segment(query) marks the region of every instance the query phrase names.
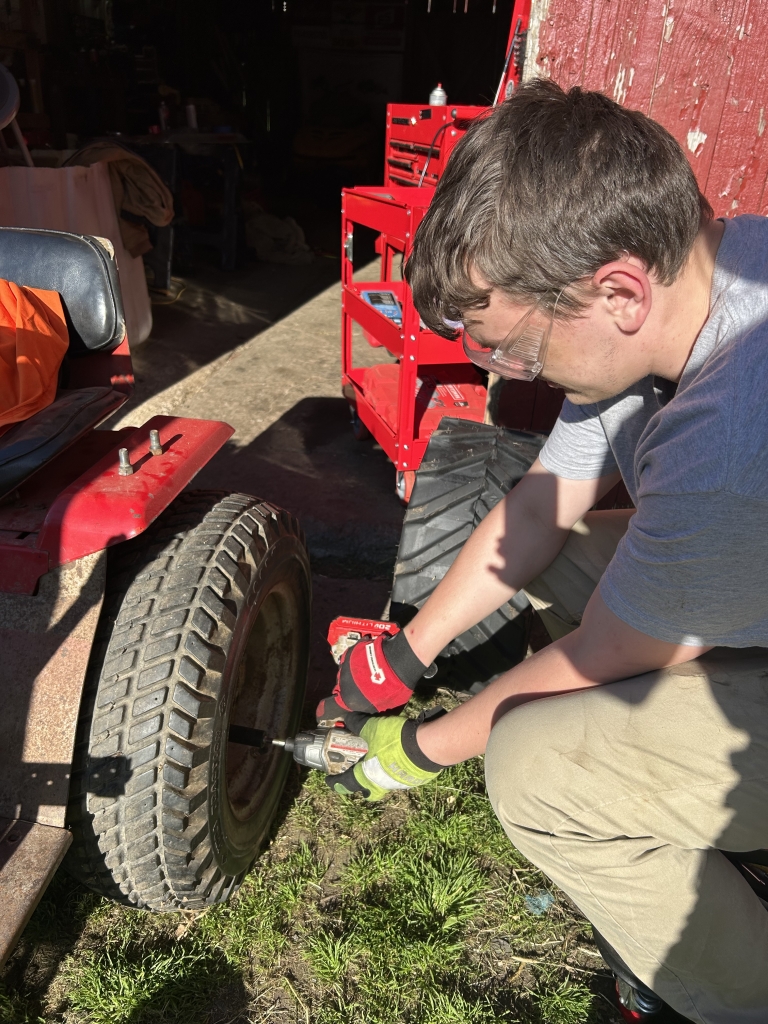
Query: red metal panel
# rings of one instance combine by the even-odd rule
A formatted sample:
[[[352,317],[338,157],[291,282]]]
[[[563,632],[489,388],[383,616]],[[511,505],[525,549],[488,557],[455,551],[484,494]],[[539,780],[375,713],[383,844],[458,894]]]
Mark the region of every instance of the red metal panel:
[[[507,43],[505,69],[494,99],[494,106],[507,98],[507,88],[510,82],[513,89],[520,83],[531,10],[531,0],[514,0]]]
[[[427,441],[443,415],[480,421],[484,416],[486,392],[479,375],[472,366],[437,366],[432,367],[420,366],[411,402],[415,407],[414,425],[416,437]],[[397,364],[388,363],[362,369],[361,380],[365,398],[375,411],[395,431],[398,423],[398,400],[400,368]]]
[[[15,816],[63,828],[65,824],[71,764],[82,688],[101,611],[106,577],[106,555],[101,551],[44,574],[36,596],[23,596],[18,593],[0,594],[0,699],[3,703],[0,718],[0,815]]]
[[[398,383],[398,442],[398,457],[395,462],[397,469],[414,471],[418,466],[413,449],[414,443],[418,436],[415,426],[415,398],[419,356],[418,349],[419,333],[419,316],[414,307],[409,289],[407,295],[407,301],[403,308],[404,351],[400,363],[400,371]]]
[[[411,189],[388,186],[384,188],[361,187],[342,191],[342,383],[344,394],[355,408],[359,417],[398,468],[410,472],[419,466],[429,438],[443,413],[478,420],[483,418],[485,393],[468,392],[458,405],[430,410],[428,415],[417,407],[417,379],[434,378],[438,391],[440,385],[481,385],[460,344],[446,340],[422,328],[407,284],[391,279],[393,249],[408,254],[411,241],[435,190],[431,188]],[[382,280],[364,283],[354,280],[347,242],[360,222],[381,232]],[[399,365],[380,365],[381,374],[352,366],[352,332],[353,320],[361,326],[370,345],[380,345],[399,358]],[[364,301],[359,292],[367,289],[392,291],[401,303],[403,326],[399,327]]]
[[[412,104],[390,104],[387,108],[385,143],[385,159],[384,178],[387,185],[417,186],[429,156],[429,165],[424,176],[425,185],[435,185],[442,173],[452,150],[464,133],[468,122],[487,111],[486,107],[453,105],[432,107]]]
[[[126,427],[118,431],[102,430],[93,430],[54,458],[21,484],[17,491],[18,497],[7,496],[0,506],[0,541],[12,540],[16,542],[19,534],[37,534],[41,529],[50,508],[61,492],[113,449],[120,446],[119,442],[133,433],[136,427]],[[36,537],[27,537],[28,544],[33,545]]]
[[[48,552],[36,550],[30,545],[20,544],[0,543],[0,593],[31,595],[35,593],[38,581],[48,570]]]
[[[117,348],[110,352],[92,352],[86,357],[70,360],[68,387],[75,388],[82,388],[94,386],[109,386],[130,396],[134,385],[134,379],[128,339],[126,337]]]
[[[224,422],[185,419],[168,416],[155,416],[121,442],[128,450],[134,473],[129,476],[119,476],[117,447],[61,493],[50,509],[38,538],[37,548],[48,551],[51,568],[136,536],[149,526],[234,433],[234,429]],[[150,429],[159,429],[163,455],[153,456],[149,450],[149,433]]]
[[[344,291],[344,306],[346,313],[390,352],[396,356],[401,356],[403,351],[402,333],[395,323],[381,313],[360,297],[359,292],[366,290],[376,290],[385,287],[394,294],[402,304],[403,300],[403,290],[405,286],[403,282],[386,282],[384,286],[379,282],[357,282]]]
[[[80,475],[72,476],[49,497],[45,492],[45,468],[21,488],[21,501],[6,508],[0,523],[0,592],[34,594],[38,579],[49,570],[141,534],[173,500],[233,434],[233,428],[222,422],[155,416],[140,428],[95,432],[101,453]],[[118,475],[118,448],[127,447],[134,472],[131,476]],[[164,453],[155,457],[149,453],[149,430],[158,428]],[[52,464],[55,483],[57,464],[66,462],[63,458]],[[104,445],[111,441],[111,448],[103,455]]]
[[[390,104],[387,109],[387,125],[391,128],[393,137],[410,142],[429,146],[439,130],[451,117],[450,113],[453,107],[445,106],[422,106],[414,104]]]
[[[418,200],[418,194],[409,188],[394,186],[384,186],[377,191],[369,188],[359,194],[345,190],[342,211],[353,222],[385,233],[393,239],[398,239],[404,247],[408,226],[409,217],[404,207],[408,203]],[[429,195],[433,195],[433,190],[429,189]]]
[[[2,817],[0,821],[0,899],[4,908],[0,921],[0,966],[4,965],[19,939],[41,897],[54,874],[72,840],[72,835],[68,830]]]

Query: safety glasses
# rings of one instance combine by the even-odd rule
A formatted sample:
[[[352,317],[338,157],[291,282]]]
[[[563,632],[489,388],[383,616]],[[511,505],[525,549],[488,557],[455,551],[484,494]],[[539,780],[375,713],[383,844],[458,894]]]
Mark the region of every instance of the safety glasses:
[[[515,325],[506,337],[499,343],[485,342],[477,336],[473,337],[464,329],[462,337],[463,347],[467,356],[474,364],[501,377],[526,381],[532,381],[543,368],[552,327],[562,290],[558,295],[553,308],[549,311],[542,300],[531,308]]]

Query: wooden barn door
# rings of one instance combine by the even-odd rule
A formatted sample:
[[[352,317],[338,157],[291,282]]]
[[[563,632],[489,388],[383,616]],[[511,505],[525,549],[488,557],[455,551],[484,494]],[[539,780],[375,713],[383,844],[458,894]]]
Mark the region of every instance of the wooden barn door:
[[[548,76],[565,88],[575,85],[604,92],[625,106],[643,111],[665,126],[680,141],[717,216],[732,216],[738,213],[768,213],[768,148],[765,131],[768,114],[768,3],[752,0],[584,0],[533,0],[525,77]]]

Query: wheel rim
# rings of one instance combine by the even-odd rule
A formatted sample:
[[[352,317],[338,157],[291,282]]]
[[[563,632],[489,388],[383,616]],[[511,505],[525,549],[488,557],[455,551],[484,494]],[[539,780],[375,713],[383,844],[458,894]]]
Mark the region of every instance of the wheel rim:
[[[271,590],[256,612],[241,651],[233,680],[233,700],[228,724],[263,730],[269,738],[284,738],[292,716],[292,695],[284,682],[295,678],[300,654],[300,631],[296,628],[300,614],[296,596],[289,587],[282,585]],[[273,746],[264,750],[235,743],[227,743],[225,767],[226,792],[231,814],[238,821],[245,822],[259,810],[275,781],[284,752]]]

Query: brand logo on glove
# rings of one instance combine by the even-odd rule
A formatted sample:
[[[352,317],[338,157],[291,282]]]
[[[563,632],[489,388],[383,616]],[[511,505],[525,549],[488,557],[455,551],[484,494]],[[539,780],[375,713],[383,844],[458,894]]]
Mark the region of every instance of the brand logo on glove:
[[[370,670],[370,679],[373,684],[382,685],[385,681],[385,674],[383,668],[382,670],[377,661],[373,643],[366,645],[366,654]]]

